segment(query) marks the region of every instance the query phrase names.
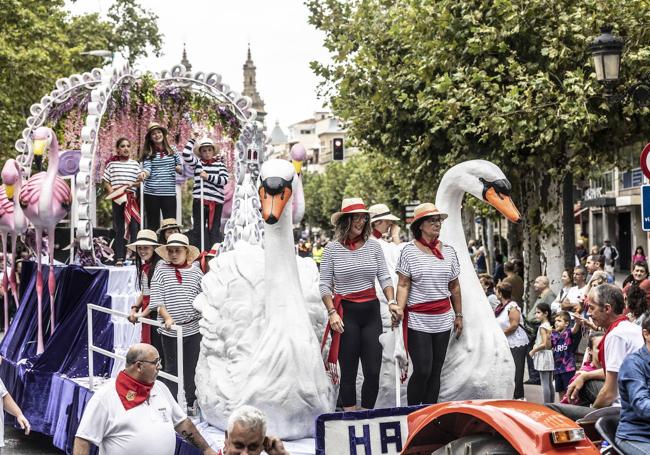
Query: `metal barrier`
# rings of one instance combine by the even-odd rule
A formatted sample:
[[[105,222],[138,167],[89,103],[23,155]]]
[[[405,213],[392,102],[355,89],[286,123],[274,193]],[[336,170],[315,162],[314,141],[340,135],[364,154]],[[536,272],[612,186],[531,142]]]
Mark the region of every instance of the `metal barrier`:
[[[89,387],[92,392],[93,388],[94,376],[93,352],[95,352],[114,359],[125,360],[125,357],[93,345],[93,331],[92,314],[93,310],[128,319],[129,314],[89,303],[87,307],[88,343],[88,357]],[[183,330],[182,326],[173,324],[170,329],[177,331],[177,377],[161,371],[157,374],[160,376],[178,384],[177,400],[182,409],[186,409],[186,402],[184,389],[183,354]],[[140,317],[137,321],[157,327],[164,327],[164,324],[154,320]]]

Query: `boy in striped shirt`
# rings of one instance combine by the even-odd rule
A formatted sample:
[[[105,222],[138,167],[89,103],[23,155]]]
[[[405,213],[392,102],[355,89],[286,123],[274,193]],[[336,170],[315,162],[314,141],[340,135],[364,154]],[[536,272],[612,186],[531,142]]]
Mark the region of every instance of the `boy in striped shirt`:
[[[222,237],[220,232],[221,218],[225,194],[224,189],[229,177],[227,169],[220,158],[216,156],[215,143],[210,137],[204,137],[196,143],[195,137],[188,141],[183,151],[183,159],[194,171],[193,204],[192,210],[193,222],[193,228],[191,232],[191,243],[201,249],[201,209],[203,210],[204,245],[211,245],[222,241]],[[201,208],[201,186],[203,189],[203,207]]]

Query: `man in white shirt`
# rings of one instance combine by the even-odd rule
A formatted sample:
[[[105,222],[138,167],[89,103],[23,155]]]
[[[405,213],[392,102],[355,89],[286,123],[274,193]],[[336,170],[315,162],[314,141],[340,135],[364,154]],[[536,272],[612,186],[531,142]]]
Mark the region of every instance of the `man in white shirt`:
[[[75,437],[73,455],[88,455],[91,443],[99,446],[99,454],[142,455],[146,454],[173,455],[176,447],[176,433],[180,434],[184,439],[207,455],[216,455],[216,451],[211,449],[194,425],[173,398],[168,388],[156,378],[161,368],[161,360],[157,350],[149,344],[135,344],[128,350],[126,357],[126,367],[116,378],[109,381],[93,395],[86,407]]]
[[[598,379],[605,381],[592,406],[594,408],[599,408],[611,406],[620,406],[620,399],[618,387],[618,373],[621,365],[626,356],[640,349],[644,344],[640,326],[630,322],[624,314],[625,304],[622,291],[616,286],[609,284],[603,284],[593,288],[589,294],[589,314],[596,325],[605,329],[605,335],[599,345],[598,357],[603,368],[583,374],[569,386],[567,393],[572,398],[576,397],[580,389],[587,380]],[[585,416],[594,409],[590,407],[577,406],[562,404],[548,406],[572,419],[576,420]]]

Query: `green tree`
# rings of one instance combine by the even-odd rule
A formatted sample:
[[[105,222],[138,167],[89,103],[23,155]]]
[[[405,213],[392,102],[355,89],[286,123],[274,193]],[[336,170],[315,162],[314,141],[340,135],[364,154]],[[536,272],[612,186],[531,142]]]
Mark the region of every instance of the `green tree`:
[[[64,0],[41,1],[37,0],[5,0],[0,9],[0,26],[3,32],[0,36],[0,83],[4,89],[0,92],[0,153],[4,158],[15,155],[13,144],[19,138],[31,105],[54,89],[54,82],[59,78],[86,71],[101,65],[101,58],[80,55],[82,51],[105,49],[117,51],[127,51],[131,60],[147,54],[150,50],[157,54],[161,46],[161,36],[157,28],[155,15],[139,7],[134,0],[116,0],[110,9],[108,19],[102,19],[96,14],[73,16],[65,8]]]
[[[627,105],[612,108],[606,104],[593,74],[586,48],[602,24],[611,23],[627,41],[624,75],[629,83],[638,80],[642,72],[648,72],[650,36],[643,23],[650,13],[650,3],[645,0],[614,1],[590,0],[527,1],[507,0],[408,0],[397,2],[385,0],[307,0],[311,23],[325,33],[325,45],[332,55],[332,64],[311,64],[324,81],[320,92],[330,99],[334,111],[349,123],[349,132],[362,149],[401,160],[417,182],[436,181],[448,166],[472,158],[486,158],[501,166],[513,183],[516,199],[523,212],[523,247],[528,263],[541,262],[542,271],[557,279],[563,263],[562,185],[567,175],[581,177],[596,166],[616,162],[618,149],[649,134],[648,110]]]

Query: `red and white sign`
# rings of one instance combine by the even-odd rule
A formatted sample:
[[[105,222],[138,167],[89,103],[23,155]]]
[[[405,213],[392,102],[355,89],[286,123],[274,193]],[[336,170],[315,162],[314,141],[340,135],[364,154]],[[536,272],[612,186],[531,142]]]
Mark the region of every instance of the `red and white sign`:
[[[644,147],[644,148],[641,154],[640,161],[640,165],[643,173],[646,177],[646,178],[650,179],[650,143]]]

